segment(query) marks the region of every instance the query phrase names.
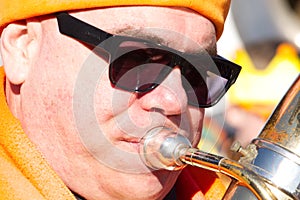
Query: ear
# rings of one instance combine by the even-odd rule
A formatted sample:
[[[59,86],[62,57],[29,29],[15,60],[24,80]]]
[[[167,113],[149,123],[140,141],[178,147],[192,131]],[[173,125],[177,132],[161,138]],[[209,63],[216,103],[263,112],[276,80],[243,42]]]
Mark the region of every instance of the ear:
[[[16,23],[12,23],[7,26],[3,31],[1,37],[1,52],[3,60],[4,67],[7,79],[14,85],[19,85],[23,83],[26,79],[30,70],[30,66],[33,60],[34,56],[37,51],[38,45],[37,46],[38,37],[37,30],[38,23],[36,23],[32,20],[25,20]]]

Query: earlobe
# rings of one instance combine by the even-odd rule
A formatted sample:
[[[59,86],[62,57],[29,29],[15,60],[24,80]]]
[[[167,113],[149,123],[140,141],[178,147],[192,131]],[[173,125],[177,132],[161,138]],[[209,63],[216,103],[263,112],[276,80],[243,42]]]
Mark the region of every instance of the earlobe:
[[[32,44],[36,38],[32,37],[31,31],[28,28],[28,21],[21,21],[23,22],[13,23],[9,24],[3,31],[1,37],[1,53],[3,58],[3,62],[6,75],[8,79],[12,84],[17,85],[22,84],[26,79],[28,75],[29,70],[32,57],[31,53],[32,49]]]

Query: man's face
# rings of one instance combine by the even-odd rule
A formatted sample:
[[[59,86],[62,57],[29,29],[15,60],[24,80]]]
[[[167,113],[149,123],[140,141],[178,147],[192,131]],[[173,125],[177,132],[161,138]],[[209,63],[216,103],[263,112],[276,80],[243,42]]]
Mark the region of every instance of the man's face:
[[[69,188],[87,198],[94,199],[98,198],[133,199],[160,199],[166,195],[174,184],[179,173],[163,170],[152,171],[145,166],[138,154],[140,140],[148,131],[156,127],[167,127],[175,131],[185,131],[187,136],[194,146],[199,142],[204,110],[189,105],[185,91],[182,85],[182,79],[180,69],[175,67],[162,83],[152,91],[140,94],[126,91],[115,87],[109,80],[107,57],[94,54],[91,47],[82,43],[59,32],[56,18],[50,17],[32,25],[35,37],[28,75],[21,87],[20,96],[20,112],[18,116],[26,133],[37,146],[54,169],[62,178]],[[214,51],[215,45],[215,32],[213,24],[208,20],[187,9],[162,7],[122,7],[101,9],[69,13],[77,18],[113,34],[130,35],[134,37],[154,38],[163,44],[180,51],[195,52],[202,50]]]

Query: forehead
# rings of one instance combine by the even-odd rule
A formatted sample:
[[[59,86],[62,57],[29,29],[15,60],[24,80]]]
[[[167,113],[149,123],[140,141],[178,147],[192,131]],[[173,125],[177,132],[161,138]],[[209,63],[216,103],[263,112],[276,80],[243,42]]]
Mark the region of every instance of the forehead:
[[[118,7],[95,9],[86,11],[72,12],[70,14],[101,29],[113,34],[128,35],[154,41],[182,51],[198,51],[199,48],[205,49],[210,52],[215,52],[215,48],[216,38],[214,25],[207,19],[195,12],[185,8],[141,6],[132,6],[130,7]]]

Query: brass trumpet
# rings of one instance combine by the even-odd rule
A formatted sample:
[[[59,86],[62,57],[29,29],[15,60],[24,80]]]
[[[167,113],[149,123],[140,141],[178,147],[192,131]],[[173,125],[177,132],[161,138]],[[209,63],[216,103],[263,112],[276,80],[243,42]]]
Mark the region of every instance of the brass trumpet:
[[[207,153],[196,148],[192,148],[189,140],[181,134],[175,133],[163,127],[151,130],[142,140],[143,144],[140,154],[147,166],[154,169],[164,169],[173,170],[182,169],[184,166],[189,165],[219,172],[232,178],[231,183],[223,199],[245,199],[250,200],[254,199],[271,200],[275,199],[286,200],[293,199],[300,200],[300,92],[300,78],[299,74],[295,81],[275,109],[258,137],[253,140],[246,148],[242,148],[238,143],[233,144],[232,150],[242,153],[243,156],[237,161],[220,156]]]

